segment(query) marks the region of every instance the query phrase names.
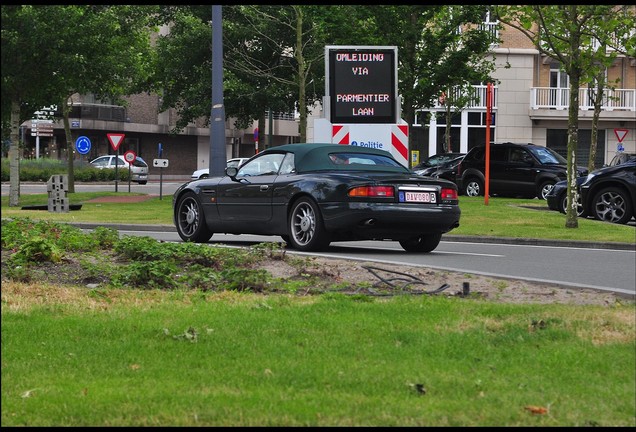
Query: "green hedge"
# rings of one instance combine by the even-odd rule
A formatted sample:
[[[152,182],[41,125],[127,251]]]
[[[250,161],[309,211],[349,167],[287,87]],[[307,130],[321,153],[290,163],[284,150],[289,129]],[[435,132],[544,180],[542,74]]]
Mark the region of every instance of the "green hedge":
[[[41,158],[37,159],[22,159],[20,162],[20,182],[47,182],[52,175],[68,174],[68,167],[66,161],[62,161],[48,158]],[[81,182],[106,182],[115,180],[115,169],[99,169],[92,167],[87,162],[76,162],[73,168],[74,180]],[[10,181],[10,166],[8,158],[1,158],[1,181],[6,182]],[[127,169],[117,170],[120,181],[128,181],[129,173]]]

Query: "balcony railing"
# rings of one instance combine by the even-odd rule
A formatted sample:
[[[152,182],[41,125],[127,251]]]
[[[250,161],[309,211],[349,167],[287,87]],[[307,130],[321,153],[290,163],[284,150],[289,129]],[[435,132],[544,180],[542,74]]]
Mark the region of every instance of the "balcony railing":
[[[569,106],[569,98],[570,92],[569,88],[550,88],[539,87],[535,88],[531,88],[531,109],[547,109],[566,110]],[[629,111],[636,112],[636,89],[606,89],[603,94],[602,111]],[[596,93],[596,89],[587,88],[579,89],[579,108],[582,110],[594,109],[594,100]]]

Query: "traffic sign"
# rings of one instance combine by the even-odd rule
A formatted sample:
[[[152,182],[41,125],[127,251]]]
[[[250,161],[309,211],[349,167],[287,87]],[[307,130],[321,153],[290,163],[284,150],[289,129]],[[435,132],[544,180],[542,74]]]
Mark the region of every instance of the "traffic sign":
[[[130,150],[129,150],[124,153],[124,159],[130,164],[131,164],[135,161],[136,157],[136,153],[134,151]]]
[[[109,133],[107,136],[113,149],[114,150],[118,150],[119,147],[124,140],[125,134]]]
[[[153,166],[156,167],[163,168],[167,168],[169,163],[168,159],[154,159],[153,162]]]
[[[91,147],[91,142],[89,138],[85,136],[79,136],[75,142],[75,146],[78,152],[79,153],[83,155],[87,154],[90,151]]]
[[[619,143],[621,143],[629,131],[628,129],[614,129],[614,132],[617,138]]]

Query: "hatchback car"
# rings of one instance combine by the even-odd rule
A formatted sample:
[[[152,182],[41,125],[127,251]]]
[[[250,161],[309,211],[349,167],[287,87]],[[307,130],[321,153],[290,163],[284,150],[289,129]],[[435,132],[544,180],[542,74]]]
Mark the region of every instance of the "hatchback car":
[[[293,248],[303,251],[317,251],[326,248],[331,242],[359,240],[397,240],[405,251],[423,253],[430,252],[437,247],[443,234],[459,226],[460,212],[456,185],[449,181],[416,175],[409,169],[402,165],[387,151],[371,148],[337,144],[299,143],[277,146],[264,150],[239,167],[225,168],[226,175],[187,182],[177,189],[173,197],[173,220],[179,235],[183,241],[207,242],[214,233],[271,235],[280,236]]]
[[[550,148],[531,144],[502,143],[490,145],[489,193],[493,195],[508,196],[518,196],[544,199],[557,182],[567,179],[567,160]],[[457,183],[460,191],[469,196],[485,195],[485,146],[481,145],[471,148],[457,168]],[[577,167],[577,177],[587,175],[587,167]]]
[[[115,156],[117,155],[103,155],[105,156],[100,156],[91,161],[90,160],[90,165],[99,169],[115,169],[116,164],[119,169],[130,169],[131,175],[131,181],[133,181],[143,185],[147,183],[148,179],[148,165],[143,158],[137,156],[131,165],[126,161],[123,155]]]
[[[581,195],[581,202],[586,212],[598,220],[620,224],[627,224],[636,213],[636,161],[632,160],[617,165],[605,167],[595,170],[587,176],[584,182],[580,185]]]
[[[203,169],[195,170],[191,176],[191,180],[197,180],[209,177],[209,168],[205,168]],[[239,166],[250,158],[233,158],[226,161],[228,162],[226,167],[235,166]]]

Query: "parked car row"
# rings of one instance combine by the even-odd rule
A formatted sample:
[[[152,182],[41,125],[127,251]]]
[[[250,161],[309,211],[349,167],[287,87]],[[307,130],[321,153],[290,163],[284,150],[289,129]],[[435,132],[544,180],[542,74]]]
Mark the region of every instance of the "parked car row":
[[[602,221],[613,223],[626,224],[636,215],[636,156],[625,153],[619,153],[613,159],[609,165],[590,172],[587,176],[577,178],[577,216],[582,217],[590,216]],[[563,181],[556,184],[553,190],[547,196],[548,207],[552,210],[556,210],[563,213],[567,213],[567,181]]]
[[[567,161],[559,154],[548,148],[531,144],[502,143],[490,145],[489,194],[503,196],[518,196],[545,199],[549,209],[567,213]],[[636,214],[636,176],[634,170],[636,154],[619,152],[607,166],[589,173],[586,167],[577,167],[576,179],[577,189],[577,216],[582,217],[590,216],[603,221],[622,224],[628,223]],[[435,159],[441,161],[434,166],[413,170],[418,174],[449,180],[457,184],[460,193],[470,196],[476,196],[485,194],[485,146],[475,146],[466,155],[456,154],[454,158],[440,156]]]

